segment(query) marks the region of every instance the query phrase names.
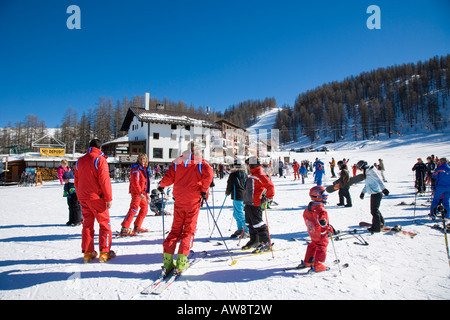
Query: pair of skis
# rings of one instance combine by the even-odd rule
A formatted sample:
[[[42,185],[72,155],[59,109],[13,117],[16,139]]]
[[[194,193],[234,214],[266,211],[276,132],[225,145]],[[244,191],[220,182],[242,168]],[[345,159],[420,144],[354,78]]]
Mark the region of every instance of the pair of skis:
[[[297,272],[293,275],[295,276],[308,275],[322,274],[326,274],[327,271],[340,271],[349,267],[349,263],[340,264],[340,261],[335,261],[335,265],[330,267],[327,267],[327,270],[319,272],[316,272],[313,267],[306,267],[303,262],[299,266],[284,269],[284,272],[297,271],[299,271],[307,269],[307,271],[301,273]]]
[[[386,232],[400,233],[401,234],[406,235],[412,238],[418,234],[416,233],[403,230],[401,225],[397,225],[393,227],[387,227],[385,226],[381,228],[381,231]],[[365,222],[361,222],[360,221],[359,226],[364,227],[372,227],[372,224],[370,223]]]
[[[202,257],[199,257],[188,260],[189,266],[182,272],[177,271],[175,268],[167,272],[163,269],[159,277],[155,280],[154,280],[152,284],[140,292],[143,295],[149,295],[151,294],[158,295],[162,294],[165,290],[171,286],[175,281],[181,277],[184,272],[185,272],[191,267],[201,261]]]

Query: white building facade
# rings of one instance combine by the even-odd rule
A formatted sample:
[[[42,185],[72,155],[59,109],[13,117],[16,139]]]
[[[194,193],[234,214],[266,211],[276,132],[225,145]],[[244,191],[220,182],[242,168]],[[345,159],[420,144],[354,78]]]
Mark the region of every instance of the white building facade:
[[[122,125],[122,130],[128,132],[128,140],[133,141],[146,140],[146,151],[150,163],[169,163],[188,149],[188,145],[190,141],[194,141],[202,146],[202,153],[203,157],[210,162],[211,154],[211,150],[212,136],[217,136],[220,132],[220,126],[201,115],[197,115],[164,110],[151,110],[144,108],[140,108],[130,107]]]

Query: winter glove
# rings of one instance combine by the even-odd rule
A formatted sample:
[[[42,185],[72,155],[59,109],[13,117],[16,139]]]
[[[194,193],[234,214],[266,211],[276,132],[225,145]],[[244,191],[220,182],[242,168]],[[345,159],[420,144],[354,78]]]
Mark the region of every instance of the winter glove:
[[[381,191],[383,192],[382,193],[386,196],[390,195],[389,194],[389,191],[386,189],[385,189]]]
[[[164,193],[164,187],[158,187],[157,189],[160,193]]]
[[[364,199],[365,194],[362,192],[361,191],[360,198],[360,199]]]
[[[327,232],[333,234],[337,234],[336,231],[332,225],[330,225],[326,226],[326,228]]]
[[[206,192],[201,192],[201,196],[203,200],[207,200],[206,196]]]

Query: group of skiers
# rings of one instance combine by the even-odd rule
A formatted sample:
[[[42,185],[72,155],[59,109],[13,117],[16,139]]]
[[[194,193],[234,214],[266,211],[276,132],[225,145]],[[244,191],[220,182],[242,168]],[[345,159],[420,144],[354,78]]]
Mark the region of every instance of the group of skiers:
[[[214,186],[213,180],[214,174],[212,167],[201,155],[201,148],[194,143],[190,143],[187,151],[173,161],[157,187],[157,192],[164,193],[164,188],[172,186],[175,201],[172,226],[170,232],[163,242],[163,269],[168,270],[175,268],[180,273],[189,266],[188,256],[193,244],[200,208],[204,202],[208,200],[210,187]],[[93,139],[88,153],[79,159],[74,166],[74,188],[83,213],[82,248],[84,255],[84,261],[89,262],[98,255],[94,248],[94,221],[97,220],[100,226],[99,237],[100,256],[99,261],[104,262],[116,256],[111,249],[112,234],[109,213],[112,203],[112,194],[108,166],[99,140]],[[236,220],[237,230],[231,237],[250,238],[242,249],[252,249],[256,253],[273,250],[268,227],[263,217],[265,205],[270,204],[275,194],[274,184],[264,172],[258,157],[250,157],[244,163],[237,159],[232,165],[225,192],[233,201],[233,216]],[[303,260],[299,267],[311,267],[317,272],[328,269],[324,265],[329,236],[333,229],[329,224],[328,215],[324,207],[328,197],[325,188],[319,184],[311,188],[309,194],[311,201],[302,214],[311,240]],[[121,235],[126,236],[148,231],[142,228],[142,222],[147,213],[150,199],[150,175],[147,156],[143,153],[131,169],[129,191],[131,195],[130,207],[122,223]],[[360,196],[362,200],[367,193],[371,196],[370,209],[372,220],[371,232],[380,232],[384,225],[384,219],[379,209],[383,194],[388,196],[389,192],[375,170],[377,164],[370,166],[362,160],[356,164],[357,169],[361,170],[365,184]],[[350,180],[348,169],[345,161],[337,161],[340,170],[339,177],[333,184],[339,189],[339,205],[346,207],[352,206],[349,190]],[[448,178],[450,170],[446,159],[440,159],[440,164],[435,171],[436,179],[436,195],[442,194],[447,212],[450,189]],[[319,168],[324,164],[317,158],[314,167]],[[134,228],[130,228],[134,219]],[[178,257],[174,260],[175,251]]]
[[[433,155],[426,157],[427,162],[423,163],[422,159],[418,158],[416,164],[411,168],[415,173],[415,187],[417,190],[417,194],[425,194],[426,188],[428,185],[432,194],[432,201],[429,216],[434,220],[437,216],[437,209],[439,204],[442,204],[443,210],[440,214],[442,214],[449,219],[450,189],[450,168],[448,159],[444,157],[439,158]]]

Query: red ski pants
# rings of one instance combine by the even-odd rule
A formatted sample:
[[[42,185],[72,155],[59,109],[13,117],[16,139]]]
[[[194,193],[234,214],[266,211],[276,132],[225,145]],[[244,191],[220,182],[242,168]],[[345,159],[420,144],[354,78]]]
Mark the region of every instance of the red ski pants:
[[[102,198],[97,200],[79,200],[82,208],[83,221],[82,236],[82,251],[86,253],[94,251],[94,233],[95,235],[94,227],[95,219],[99,224],[99,247],[101,252],[108,252],[110,251],[112,235],[109,213],[108,209],[106,207],[106,203]]]
[[[146,216],[148,212],[148,205],[147,198],[141,199],[139,194],[132,194],[132,199],[131,201],[129,210],[122,223],[122,227],[126,228],[130,228],[130,226],[135,215],[138,214],[138,215],[135,220],[134,224],[135,226],[140,228],[142,225],[143,221]]]
[[[306,252],[304,261],[307,263],[311,263],[313,261],[324,263],[326,258],[327,252],[328,241],[328,237],[326,234],[323,238],[318,241],[317,240],[313,240],[308,244]],[[314,260],[311,259],[314,258]]]
[[[178,253],[181,254],[188,255],[193,244],[194,236],[197,227],[197,223],[201,202],[185,204],[179,204],[175,203],[174,210],[174,216],[171,230],[163,244],[164,253],[173,254],[175,253],[177,243],[180,242]]]
[[[298,169],[294,169],[294,179],[300,178],[299,171]]]

